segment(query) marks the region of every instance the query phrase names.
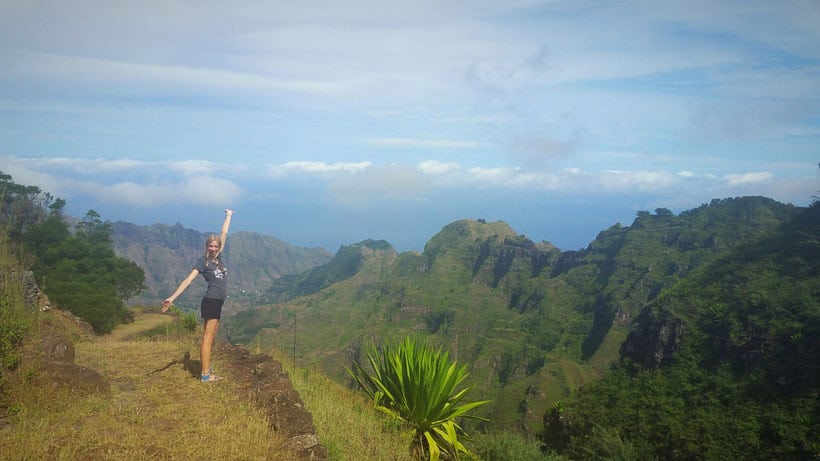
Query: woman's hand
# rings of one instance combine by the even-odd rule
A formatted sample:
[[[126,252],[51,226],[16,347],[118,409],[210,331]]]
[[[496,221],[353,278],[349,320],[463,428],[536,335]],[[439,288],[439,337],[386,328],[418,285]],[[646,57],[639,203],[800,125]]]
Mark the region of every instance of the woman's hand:
[[[162,303],[162,308],[161,312],[164,313],[168,310],[172,302],[173,301],[169,298],[167,299],[165,299]]]
[[[226,216],[233,216],[231,215],[235,212],[233,210],[229,209],[225,209]]]

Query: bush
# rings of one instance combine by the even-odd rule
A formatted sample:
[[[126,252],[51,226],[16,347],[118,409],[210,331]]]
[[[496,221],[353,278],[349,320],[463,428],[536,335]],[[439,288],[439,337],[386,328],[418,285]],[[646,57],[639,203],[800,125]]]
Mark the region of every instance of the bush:
[[[506,431],[494,433],[478,434],[471,437],[469,445],[476,459],[495,461],[557,461],[566,459],[559,455],[542,451],[541,443],[537,441],[529,441],[514,433]]]
[[[467,376],[466,365],[459,366],[449,360],[449,355],[440,348],[436,350],[424,344],[418,344],[407,336],[403,342],[395,344],[387,343],[380,352],[373,350],[366,353],[374,373],[370,375],[357,363],[353,363],[354,369],[347,371],[374,401],[377,409],[406,423],[415,431],[412,449],[434,461],[439,459],[442,452],[454,458],[461,454],[470,454],[469,450],[457,439],[461,428],[454,420],[459,417],[483,419],[466,414],[471,410],[490,401],[482,401],[460,404],[471,388],[456,390]]]
[[[109,224],[100,222],[96,213],[91,209],[74,236],[70,234],[67,223],[58,215],[50,215],[41,222],[30,227],[23,237],[23,244],[38,258],[33,270],[44,291],[55,305],[76,315],[91,324],[97,333],[109,333],[118,325],[133,320],[122,301],[133,296],[144,288],[144,272],[135,263],[116,256],[110,238],[112,230]]]
[[[37,310],[27,308],[19,278],[22,268],[11,253],[7,241],[0,231],[0,408],[5,407],[6,371],[16,369],[21,359],[19,347],[24,339],[30,335],[37,315]]]
[[[3,237],[6,232],[0,232],[0,367],[8,369],[15,367],[19,360],[16,348],[31,330],[36,312],[26,307],[19,275],[23,272],[23,268],[14,256],[8,240]]]
[[[19,363],[19,356],[17,349],[20,343],[30,332],[33,321],[33,313],[27,310],[23,298],[19,282],[10,280],[9,275],[4,274],[0,280],[0,367],[7,369],[12,369]]]
[[[179,308],[175,305],[171,305],[168,311],[169,315],[173,316],[173,321],[152,328],[141,333],[141,336],[151,337],[164,336],[186,335],[195,331],[199,325],[199,318],[194,312],[184,311]]]

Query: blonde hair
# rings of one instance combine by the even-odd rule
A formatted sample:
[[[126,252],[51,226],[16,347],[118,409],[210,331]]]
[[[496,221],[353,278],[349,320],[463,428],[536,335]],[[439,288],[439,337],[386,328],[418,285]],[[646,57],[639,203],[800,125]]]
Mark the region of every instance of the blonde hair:
[[[219,235],[215,234],[210,234],[212,235],[208,236],[205,242],[205,254],[204,256],[207,260],[209,255],[208,250],[208,246],[213,242],[218,242],[220,248],[216,255],[217,257],[221,253],[222,245],[221,239]]]

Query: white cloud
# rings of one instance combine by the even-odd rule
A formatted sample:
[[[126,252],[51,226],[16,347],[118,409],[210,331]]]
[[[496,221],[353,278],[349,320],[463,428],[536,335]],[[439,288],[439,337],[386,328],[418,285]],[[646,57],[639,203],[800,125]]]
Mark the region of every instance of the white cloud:
[[[419,163],[417,166],[419,170],[426,174],[433,175],[441,175],[457,173],[460,169],[460,165],[455,162],[443,162],[435,160],[429,160]]]
[[[211,174],[219,171],[218,165],[207,162],[188,161],[178,162],[160,162],[123,159],[41,158],[0,157],[4,166],[2,170],[11,175],[16,183],[38,185],[42,190],[64,198],[82,194],[90,196],[101,202],[148,208],[161,206],[169,203],[206,205],[210,204],[221,206],[236,202],[243,194],[242,188],[232,181]],[[143,179],[124,179],[129,176]]]
[[[203,205],[227,206],[236,203],[242,194],[242,188],[231,181],[220,178],[208,176],[198,176],[196,177],[188,178],[175,188],[179,196],[179,201]]]
[[[362,172],[371,167],[372,163],[368,161],[356,162],[344,162],[330,163],[314,161],[291,161],[283,164],[271,165],[267,167],[268,171],[273,178],[278,178],[287,177],[292,173],[320,174],[341,173],[354,174]]]
[[[197,176],[181,179],[176,182],[155,182],[140,184],[131,181],[117,182],[113,184],[104,184],[92,181],[64,181],[64,187],[76,193],[84,193],[103,203],[110,203],[143,208],[154,208],[171,204],[183,204],[213,206],[221,207],[236,203],[242,195],[242,189],[236,184],[228,180],[206,176]]]
[[[643,193],[652,192],[676,186],[679,182],[677,175],[663,171],[629,171],[621,170],[587,171],[577,168],[566,168],[557,171],[529,170],[519,168],[497,167],[492,168],[482,167],[472,167],[464,171],[451,165],[446,171],[451,174],[443,175],[435,168],[422,169],[423,173],[432,175],[440,187],[474,187],[537,191],[551,191],[570,194],[629,193]]]
[[[769,172],[749,172],[751,173],[737,174],[729,174],[722,177],[730,186],[735,186],[751,184],[768,182],[773,179],[773,174]]]
[[[172,171],[179,173],[185,176],[200,175],[211,175],[223,170],[225,166],[214,162],[198,160],[182,160],[180,161],[167,162],[163,167],[165,167]]]

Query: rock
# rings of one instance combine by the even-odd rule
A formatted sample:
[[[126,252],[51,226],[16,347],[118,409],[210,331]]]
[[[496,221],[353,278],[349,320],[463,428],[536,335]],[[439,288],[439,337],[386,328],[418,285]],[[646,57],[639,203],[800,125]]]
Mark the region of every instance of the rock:
[[[252,354],[241,346],[218,341],[215,348],[225,360],[222,367],[228,369],[235,380],[245,386],[246,397],[256,405],[264,410],[269,419],[271,428],[282,435],[287,439],[286,446],[294,450],[300,460],[328,460],[328,451],[319,441],[312,418],[283,368],[280,362],[265,354]]]
[[[649,369],[658,368],[669,360],[676,351],[680,349],[683,336],[683,322],[667,310],[653,306],[648,306],[642,310],[633,323],[632,329],[620,349],[621,357],[626,357]]]
[[[67,337],[50,335],[42,338],[42,354],[45,359],[52,361],[68,363],[74,363],[75,355],[75,349],[73,344]]]
[[[110,383],[98,372],[92,369],[80,366],[70,363],[51,361],[46,360],[40,363],[41,379],[51,383],[55,387],[61,387],[69,389],[82,395],[97,394],[110,394]]]

